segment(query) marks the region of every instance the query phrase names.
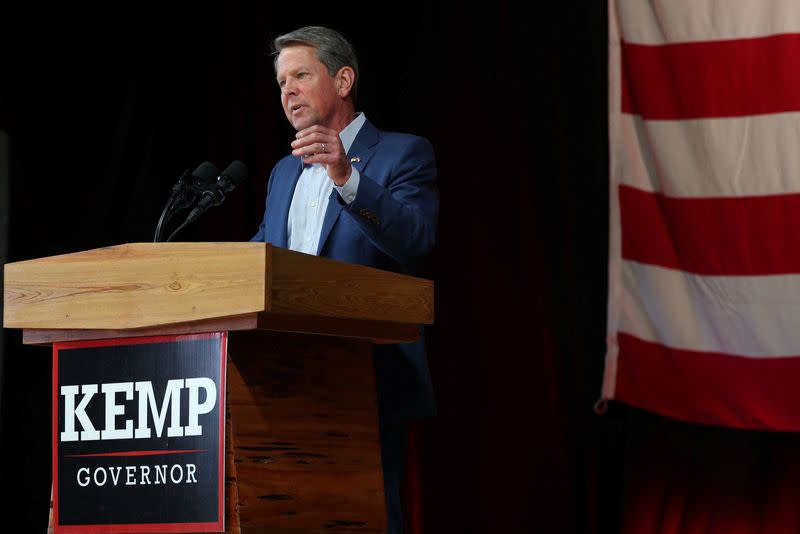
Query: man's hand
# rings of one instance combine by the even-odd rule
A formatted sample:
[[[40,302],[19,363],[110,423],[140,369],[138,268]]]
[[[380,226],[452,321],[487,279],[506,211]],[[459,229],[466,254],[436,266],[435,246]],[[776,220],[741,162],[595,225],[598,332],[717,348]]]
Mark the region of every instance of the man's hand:
[[[293,156],[303,156],[305,163],[320,163],[325,167],[328,175],[337,186],[341,187],[346,183],[350,176],[352,169],[337,131],[317,124],[308,128],[298,131],[296,135],[296,140],[291,143]]]

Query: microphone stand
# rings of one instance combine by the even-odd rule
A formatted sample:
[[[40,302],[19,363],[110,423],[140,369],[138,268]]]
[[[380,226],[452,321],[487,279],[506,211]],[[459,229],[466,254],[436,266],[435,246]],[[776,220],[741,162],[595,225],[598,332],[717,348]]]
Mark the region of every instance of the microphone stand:
[[[165,220],[167,213],[171,210],[174,199],[170,198],[161,213],[158,221],[154,237],[154,242],[160,242],[161,240],[160,238],[163,224]]]
[[[173,187],[169,198],[161,212],[157,225],[154,237],[154,242],[161,242],[162,225],[167,221],[168,214],[170,217],[174,214],[172,211],[176,200],[182,188],[185,187],[185,181],[190,171],[187,169]]]
[[[174,237],[187,226],[196,219],[192,218],[187,218],[187,220],[182,223],[177,229],[172,232],[165,242],[171,242]]]

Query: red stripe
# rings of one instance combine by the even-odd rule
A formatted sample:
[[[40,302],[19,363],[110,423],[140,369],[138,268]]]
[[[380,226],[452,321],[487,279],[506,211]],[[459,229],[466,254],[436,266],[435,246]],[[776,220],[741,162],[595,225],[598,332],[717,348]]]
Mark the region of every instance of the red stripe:
[[[113,533],[127,533],[131,534],[146,533],[174,533],[197,532],[223,532],[222,521],[217,522],[193,523],[140,524],[114,524],[92,525],[58,525],[55,532],[61,534],[75,534],[100,533],[104,534]]]
[[[218,531],[224,530],[224,520],[225,516],[224,509],[225,503],[224,482],[226,477],[225,466],[225,450],[226,438],[225,413],[227,409],[226,402],[226,379],[227,347],[228,331],[218,332],[220,343],[220,370],[218,408],[219,419],[218,422],[219,427],[218,432],[218,510],[217,523]]]
[[[104,453],[69,455],[64,456],[66,457],[117,457],[140,456],[167,455],[174,454],[179,454],[199,452],[209,452],[206,450],[145,450],[141,451],[128,451]]]
[[[800,194],[726,198],[672,198],[659,193],[646,192],[629,186],[619,185],[619,194],[622,236],[622,256],[626,259],[700,274],[717,275],[759,275],[800,273]]]
[[[800,110],[800,34],[780,34],[766,37],[658,45],[644,45],[621,42],[622,112],[637,114],[647,119],[681,119],[740,116],[783,112]]]
[[[59,524],[59,513],[58,468],[58,444],[57,437],[60,431],[58,423],[59,407],[58,371],[59,367],[59,352],[55,343],[52,347],[52,382],[51,401],[52,405],[51,414],[51,454],[52,462],[51,489],[53,505],[52,517],[54,526]]]
[[[672,418],[699,423],[749,429],[800,431],[800,390],[797,386],[797,378],[800,374],[800,357],[768,358],[749,358],[716,353],[681,350],[650,342],[620,332],[617,336],[620,348],[617,368],[616,399]]]

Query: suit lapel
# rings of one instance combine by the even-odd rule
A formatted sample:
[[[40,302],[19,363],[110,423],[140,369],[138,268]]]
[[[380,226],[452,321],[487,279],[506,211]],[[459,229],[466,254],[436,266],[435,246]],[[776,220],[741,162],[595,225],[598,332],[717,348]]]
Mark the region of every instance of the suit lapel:
[[[362,174],[369,160],[372,156],[379,140],[379,132],[370,121],[366,120],[353,142],[347,155],[351,160],[351,165]],[[343,206],[339,200],[337,191],[333,189],[330,196],[322,227],[317,251],[317,255],[322,255],[323,248],[341,213]]]
[[[330,233],[338,219],[343,207],[337,198],[338,194],[336,190],[332,188],[329,198],[320,234],[320,237],[317,250],[317,255],[321,255],[325,243]]]
[[[286,187],[278,189],[270,194],[278,193],[273,205],[278,207],[274,226],[277,230],[277,234],[274,241],[267,240],[275,245],[284,248],[288,248],[288,219],[289,211],[296,186],[303,167],[301,158],[296,158],[295,166],[290,166],[291,173],[287,173]]]

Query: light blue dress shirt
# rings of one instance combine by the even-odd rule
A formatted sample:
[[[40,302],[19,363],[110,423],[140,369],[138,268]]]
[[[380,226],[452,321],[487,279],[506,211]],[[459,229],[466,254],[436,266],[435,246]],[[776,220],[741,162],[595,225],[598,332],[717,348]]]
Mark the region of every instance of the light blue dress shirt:
[[[325,167],[318,163],[304,166],[296,185],[289,211],[287,228],[288,246],[291,250],[316,255],[323,222],[331,191],[335,188],[347,204],[351,203],[355,198],[360,180],[360,172],[354,166],[348,180],[342,187],[336,186],[327,174]],[[364,113],[358,113],[355,119],[344,128],[339,135],[346,154],[366,120]]]

